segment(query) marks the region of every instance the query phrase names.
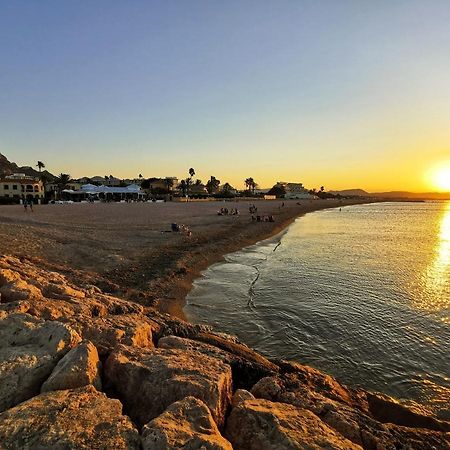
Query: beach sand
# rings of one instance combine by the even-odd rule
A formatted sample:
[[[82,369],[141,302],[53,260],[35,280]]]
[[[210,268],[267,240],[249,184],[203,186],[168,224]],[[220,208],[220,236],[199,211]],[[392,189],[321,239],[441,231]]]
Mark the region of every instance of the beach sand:
[[[224,254],[235,251],[279,232],[297,217],[310,211],[364,202],[355,200],[326,200],[304,201],[284,201],[284,208],[281,201],[242,200],[236,201],[193,202],[187,203],[113,203],[46,205],[36,206],[34,212],[25,213],[22,206],[0,206],[0,254],[24,257],[48,269],[63,273],[73,282],[80,285],[93,284],[106,292],[157,307],[162,311],[184,318],[183,309],[185,295],[190,289],[193,281],[206,267],[222,258]],[[252,222],[248,209],[251,202],[257,205],[259,215],[274,215],[275,222]],[[188,225],[193,233],[190,237],[170,232],[172,222]],[[240,216],[218,216],[217,211],[222,207],[239,208]]]

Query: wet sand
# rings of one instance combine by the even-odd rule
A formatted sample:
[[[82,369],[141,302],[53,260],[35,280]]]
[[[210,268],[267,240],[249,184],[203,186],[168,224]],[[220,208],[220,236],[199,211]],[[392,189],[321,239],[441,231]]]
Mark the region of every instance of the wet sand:
[[[161,310],[185,319],[183,312],[184,299],[194,280],[209,265],[220,260],[226,254],[278,233],[297,217],[310,211],[364,202],[352,200],[341,201],[333,200],[298,201],[285,201],[285,206],[281,208],[281,201],[240,201],[193,202],[187,203],[108,203],[49,205],[36,206],[33,212],[25,213],[22,206],[0,206],[0,254],[23,257],[39,263],[43,267],[63,273],[79,285],[94,284],[104,291],[149,305],[157,306]],[[275,222],[252,222],[248,209],[251,202],[257,206],[259,215],[274,215]],[[172,222],[189,226],[192,232],[191,238],[169,230]],[[218,216],[217,211],[222,207],[239,208],[240,216]]]

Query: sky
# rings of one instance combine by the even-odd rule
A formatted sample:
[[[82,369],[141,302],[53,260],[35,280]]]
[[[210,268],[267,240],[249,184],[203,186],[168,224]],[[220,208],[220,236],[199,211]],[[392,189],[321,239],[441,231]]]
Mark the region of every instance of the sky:
[[[437,190],[432,174],[450,161],[450,1],[295,0],[121,1],[0,0],[0,152],[21,165],[32,165],[41,159],[52,173],[69,173],[74,177],[112,174],[117,177],[186,176],[190,166],[204,182],[212,175],[239,188],[250,175],[262,187],[269,187],[277,181],[303,182],[309,188],[324,186],[328,189],[362,188],[371,191],[398,190],[424,191]]]

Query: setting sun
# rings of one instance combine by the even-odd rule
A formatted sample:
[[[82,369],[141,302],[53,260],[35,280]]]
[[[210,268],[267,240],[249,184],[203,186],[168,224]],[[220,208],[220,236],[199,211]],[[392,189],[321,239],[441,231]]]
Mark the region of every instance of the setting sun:
[[[428,183],[432,188],[442,192],[450,192],[450,161],[448,162],[439,164],[428,171],[426,176]]]

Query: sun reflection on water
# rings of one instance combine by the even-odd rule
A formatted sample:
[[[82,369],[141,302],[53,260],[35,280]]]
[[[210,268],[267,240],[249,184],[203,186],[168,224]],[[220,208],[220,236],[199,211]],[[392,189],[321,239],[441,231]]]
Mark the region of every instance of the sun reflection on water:
[[[416,306],[427,310],[435,311],[442,310],[450,306],[450,202],[447,202],[444,207],[442,216],[440,222],[433,260],[423,274],[423,290],[420,301]],[[450,317],[444,317],[442,320],[446,322],[450,322]]]

